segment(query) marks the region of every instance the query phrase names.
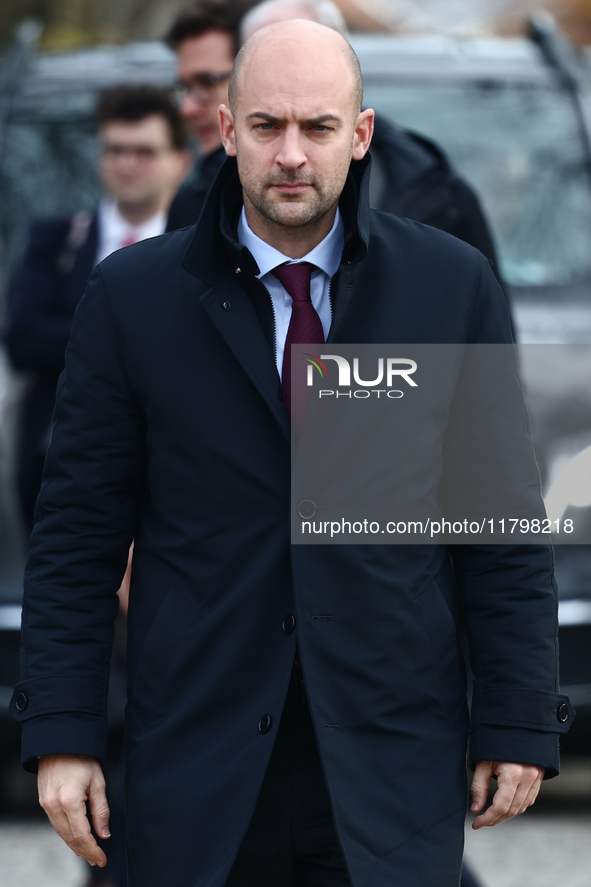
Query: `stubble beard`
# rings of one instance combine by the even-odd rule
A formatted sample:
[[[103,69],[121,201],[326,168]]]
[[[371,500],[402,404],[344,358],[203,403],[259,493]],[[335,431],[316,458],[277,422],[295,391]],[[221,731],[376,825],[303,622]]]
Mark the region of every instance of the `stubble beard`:
[[[342,183],[339,177],[330,177],[329,183],[316,173],[305,173],[301,170],[291,170],[274,171],[261,179],[254,176],[240,164],[240,154],[238,150],[239,175],[244,193],[264,224],[295,230],[315,226],[338,202],[344,185],[345,173]],[[274,186],[304,184],[309,186],[303,193],[288,195],[274,190]]]
[[[334,188],[326,192],[321,179],[317,176],[305,178],[300,175],[267,177],[261,183],[248,181],[243,183],[244,192],[256,210],[267,222],[287,228],[300,228],[313,225],[323,218],[338,200],[341,193]],[[274,186],[304,184],[309,186],[303,194],[283,194],[276,200],[273,193]]]

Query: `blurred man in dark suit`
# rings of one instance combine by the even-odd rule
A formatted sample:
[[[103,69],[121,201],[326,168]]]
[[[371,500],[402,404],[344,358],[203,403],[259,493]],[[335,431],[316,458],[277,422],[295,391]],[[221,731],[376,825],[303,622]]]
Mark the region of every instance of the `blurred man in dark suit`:
[[[235,57],[239,48],[238,37],[240,22],[249,5],[248,0],[233,3],[226,0],[198,0],[178,14],[164,40],[178,55],[178,77],[177,96],[180,112],[196,141],[200,156],[192,176],[179,191],[171,207],[167,229],[172,230],[190,225],[197,221],[209,187],[226,157],[218,125],[218,106],[228,101],[228,85]]]
[[[9,354],[16,369],[34,372],[34,378],[24,406],[18,460],[18,490],[27,527],[32,528],[35,502],[39,489],[45,453],[49,440],[57,380],[64,366],[64,356],[74,312],[85,288],[87,279],[95,265],[117,249],[163,233],[170,203],[190,164],[185,126],[165,92],[153,86],[131,86],[121,85],[102,94],[96,110],[100,144],[99,173],[105,194],[94,213],[80,213],[39,218],[32,223],[25,259],[11,287],[6,339]]]

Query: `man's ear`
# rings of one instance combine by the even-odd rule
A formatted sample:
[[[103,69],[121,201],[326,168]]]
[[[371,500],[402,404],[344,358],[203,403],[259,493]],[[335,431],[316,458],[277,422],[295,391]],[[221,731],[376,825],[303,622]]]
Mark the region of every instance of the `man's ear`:
[[[369,148],[373,134],[375,113],[372,109],[367,109],[359,114],[355,128],[352,159],[357,160],[361,160],[365,155]]]
[[[228,156],[236,156],[235,132],[233,116],[229,108],[225,105],[221,104],[218,109],[220,132],[223,146]]]

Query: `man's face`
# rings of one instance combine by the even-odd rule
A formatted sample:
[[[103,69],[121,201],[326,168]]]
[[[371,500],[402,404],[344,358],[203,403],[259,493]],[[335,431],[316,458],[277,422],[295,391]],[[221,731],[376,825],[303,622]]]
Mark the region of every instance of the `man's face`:
[[[104,189],[122,204],[139,206],[156,202],[164,202],[168,195],[172,195],[180,183],[186,168],[186,154],[173,146],[168,122],[160,115],[152,115],[136,122],[120,121],[116,120],[108,122],[101,127],[99,134],[101,149],[99,170]]]
[[[341,52],[335,50],[328,38],[329,47],[316,46],[313,40],[271,43],[263,52],[252,52],[240,73],[240,88],[234,117],[221,108],[225,151],[236,156],[248,212],[249,202],[260,217],[279,225],[295,228],[315,223],[336,206],[345,182],[352,157],[359,159],[366,153],[369,138],[359,138],[359,120],[369,120],[369,137],[373,112],[358,115],[353,98],[353,76]]]
[[[222,145],[217,114],[219,104],[228,102],[228,83],[234,60],[234,39],[228,31],[211,30],[197,37],[185,39],[178,48],[178,77],[181,84],[188,90],[182,100],[179,111],[185,119],[203,154],[207,156]],[[213,83],[221,74],[225,76]]]

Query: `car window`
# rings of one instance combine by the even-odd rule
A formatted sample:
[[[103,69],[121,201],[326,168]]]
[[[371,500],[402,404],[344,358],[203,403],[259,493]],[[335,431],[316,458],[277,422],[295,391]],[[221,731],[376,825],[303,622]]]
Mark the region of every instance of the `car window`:
[[[367,78],[365,88],[364,105],[376,109],[401,126],[432,138],[447,152],[456,167],[478,192],[495,232],[503,277],[512,285],[564,285],[591,279],[591,185],[584,148],[573,105],[568,94],[558,88],[527,84],[509,84],[495,81],[447,84],[428,83],[400,84]]]

